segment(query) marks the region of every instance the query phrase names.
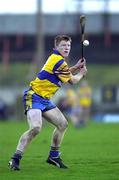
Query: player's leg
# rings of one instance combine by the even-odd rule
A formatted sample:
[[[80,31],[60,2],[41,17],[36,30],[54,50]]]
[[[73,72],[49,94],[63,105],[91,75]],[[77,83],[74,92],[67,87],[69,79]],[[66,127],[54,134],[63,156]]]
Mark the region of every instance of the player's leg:
[[[27,119],[29,126],[29,130],[24,133],[23,134],[20,138],[17,146],[16,151],[13,156],[10,162],[9,163],[11,169],[15,170],[19,170],[19,164],[23,154],[26,148],[31,141],[39,132],[42,126],[42,121],[41,110],[37,109],[30,109],[27,113]]]
[[[67,127],[68,123],[66,119],[60,110],[56,107],[56,108],[50,110],[43,113],[43,116],[51,123],[56,126],[56,127],[53,132],[51,143],[51,147],[48,159],[47,158],[47,162],[54,165],[59,167],[60,168],[67,168],[62,162],[60,158],[60,153],[59,149],[65,132]]]
[[[21,151],[23,153],[25,150],[30,141],[38,134],[42,126],[42,123],[41,110],[37,109],[33,109],[29,110],[27,114],[27,118],[29,126],[29,130],[24,133],[21,137],[18,143],[17,147],[17,151]]]
[[[77,128],[79,127],[79,128],[83,126],[84,126],[85,123],[83,122],[85,122],[84,117],[84,107],[82,106],[80,106],[80,110],[78,123]]]
[[[86,126],[88,122],[88,121],[90,118],[90,107],[85,107],[84,110],[84,118],[85,122],[84,122]]]

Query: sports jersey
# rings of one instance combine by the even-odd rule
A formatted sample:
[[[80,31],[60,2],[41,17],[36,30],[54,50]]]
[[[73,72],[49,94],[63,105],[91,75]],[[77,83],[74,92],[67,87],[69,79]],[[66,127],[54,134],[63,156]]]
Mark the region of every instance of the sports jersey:
[[[70,80],[72,75],[67,64],[65,60],[60,53],[56,50],[54,50],[53,53],[49,57],[41,71],[39,72],[35,80],[31,81],[30,84],[31,89],[37,94],[44,98],[50,99],[61,86],[61,84],[66,82]]]
[[[80,98],[79,97],[79,102],[81,106],[88,107],[90,106],[92,101],[91,96],[91,88],[89,87],[80,87],[79,92],[78,94]]]

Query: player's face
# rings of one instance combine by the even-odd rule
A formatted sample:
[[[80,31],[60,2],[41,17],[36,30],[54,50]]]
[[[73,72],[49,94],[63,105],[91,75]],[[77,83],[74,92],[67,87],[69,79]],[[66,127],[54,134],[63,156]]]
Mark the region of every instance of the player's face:
[[[70,52],[71,46],[71,42],[70,41],[66,41],[62,40],[56,47],[56,48],[60,53],[63,57],[68,57],[68,56]]]

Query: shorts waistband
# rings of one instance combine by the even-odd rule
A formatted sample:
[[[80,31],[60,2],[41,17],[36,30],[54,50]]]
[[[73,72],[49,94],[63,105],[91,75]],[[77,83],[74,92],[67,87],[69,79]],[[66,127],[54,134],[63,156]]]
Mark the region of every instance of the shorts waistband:
[[[29,87],[28,91],[31,90],[38,96],[44,99],[49,100],[51,99],[45,98],[34,92],[35,91],[31,88],[33,87]]]

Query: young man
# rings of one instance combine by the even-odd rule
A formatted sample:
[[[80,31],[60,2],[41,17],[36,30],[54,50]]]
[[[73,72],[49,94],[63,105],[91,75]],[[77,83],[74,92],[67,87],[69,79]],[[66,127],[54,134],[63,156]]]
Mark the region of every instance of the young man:
[[[79,82],[84,75],[85,75],[87,71],[85,63],[85,59],[80,59],[74,66],[69,68],[65,58],[67,58],[70,52],[71,46],[71,39],[69,36],[65,35],[60,35],[55,38],[54,43],[55,48],[52,53],[49,57],[42,69],[38,74],[35,80],[31,81],[30,83],[30,87],[24,94],[24,104],[25,112],[27,116],[27,120],[29,125],[29,130],[24,133],[21,137],[19,141],[15,152],[12,158],[9,163],[10,168],[14,170],[20,170],[19,165],[20,161],[27,146],[34,137],[40,132],[42,125],[42,116],[44,117],[51,123],[56,127],[54,131],[52,136],[51,147],[49,154],[49,156],[46,162],[50,164],[54,165],[60,168],[67,168],[67,167],[62,161],[60,157],[60,153],[59,149],[66,129],[68,124],[67,121],[62,113],[57,107],[50,99],[61,86],[63,82],[64,83],[69,82],[70,84],[74,84]],[[77,71],[78,70],[78,74],[75,74]]]

